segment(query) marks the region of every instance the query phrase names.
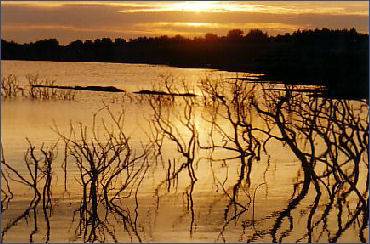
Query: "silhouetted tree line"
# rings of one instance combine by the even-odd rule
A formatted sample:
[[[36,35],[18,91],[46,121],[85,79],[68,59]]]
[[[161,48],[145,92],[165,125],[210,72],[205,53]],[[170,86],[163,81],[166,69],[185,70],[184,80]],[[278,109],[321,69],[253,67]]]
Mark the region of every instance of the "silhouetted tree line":
[[[67,45],[60,45],[56,39],[42,40],[25,44],[19,44],[12,41],[1,40],[1,58],[7,60],[36,60],[59,61],[94,61],[163,64],[182,67],[206,67],[234,71],[262,72],[268,75],[264,78],[275,80],[282,80],[287,83],[305,83],[326,85],[329,89],[329,95],[349,97],[366,97],[368,93],[368,34],[360,34],[354,29],[331,30],[325,28],[312,30],[300,30],[282,35],[270,36],[262,31],[257,29],[250,30],[247,34],[238,29],[230,30],[226,36],[220,36],[213,34],[207,34],[203,37],[188,39],[180,35],[172,37],[165,36],[155,37],[143,37],[127,40],[120,38],[113,40],[106,38],[85,41],[77,40]]]

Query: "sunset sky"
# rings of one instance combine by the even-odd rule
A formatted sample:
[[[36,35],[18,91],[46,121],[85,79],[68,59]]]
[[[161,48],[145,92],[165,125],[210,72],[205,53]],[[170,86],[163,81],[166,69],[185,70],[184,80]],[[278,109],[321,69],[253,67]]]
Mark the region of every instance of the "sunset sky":
[[[113,38],[122,37],[126,39],[142,36],[152,36],[181,34],[187,37],[202,36],[206,33],[215,33],[221,35],[225,35],[229,29],[239,28],[246,32],[252,28],[259,28],[272,34],[291,32],[298,29],[319,28],[348,28],[355,27],[359,32],[368,33],[368,1],[354,2],[350,1],[346,2],[248,2],[150,2],[87,2],[73,1],[65,2],[61,1],[47,2],[18,2],[1,1],[1,15],[2,39],[13,40],[20,43],[49,38],[57,38],[62,44],[66,44],[73,40],[79,39],[83,40],[107,37]]]

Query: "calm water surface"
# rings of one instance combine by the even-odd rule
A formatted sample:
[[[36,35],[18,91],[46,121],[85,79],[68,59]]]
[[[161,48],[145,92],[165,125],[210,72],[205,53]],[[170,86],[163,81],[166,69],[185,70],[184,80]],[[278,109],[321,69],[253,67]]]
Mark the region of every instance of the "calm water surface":
[[[26,74],[38,74],[40,80],[55,80],[56,85],[105,85],[124,89],[127,93],[115,93],[84,91],[77,92],[74,100],[49,99],[43,100],[20,96],[2,99],[2,143],[5,162],[18,172],[6,171],[12,197],[6,198],[3,193],[2,237],[5,242],[65,242],[69,241],[172,242],[366,242],[368,237],[367,216],[368,112],[364,102],[330,100],[277,90],[281,85],[254,85],[228,78],[251,76],[205,69],[178,68],[141,64],[80,63],[1,61],[2,75],[16,74],[20,86],[29,89]],[[39,204],[33,188],[19,182],[19,176],[33,180],[25,163],[29,146],[27,137],[35,148],[37,158],[44,159],[40,146],[46,150],[54,144],[50,196],[44,195],[46,177],[38,176],[38,187],[41,195]],[[73,143],[81,144],[84,136],[85,125],[87,148],[99,147],[98,142],[114,147],[129,137],[129,149],[122,149],[121,156],[109,163],[98,159],[107,150],[106,158],[114,158],[114,153],[106,148],[97,149],[93,162],[100,167],[101,171],[93,171],[88,161]],[[183,84],[199,96],[168,98],[136,95],[132,92],[144,89],[165,89],[164,79],[183,92]],[[2,191],[10,195],[3,178]],[[46,172],[46,166],[40,166],[40,172]],[[98,180],[94,186],[94,172]],[[65,176],[63,162],[67,163]],[[80,169],[77,158],[82,160]],[[121,113],[124,121],[118,120]],[[42,201],[50,198],[49,204]]]

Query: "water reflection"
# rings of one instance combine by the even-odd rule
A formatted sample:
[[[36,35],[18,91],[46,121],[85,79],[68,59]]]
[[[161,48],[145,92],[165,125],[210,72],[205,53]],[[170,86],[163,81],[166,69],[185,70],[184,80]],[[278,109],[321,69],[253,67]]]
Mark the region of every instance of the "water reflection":
[[[14,200],[12,184],[23,184],[34,192],[29,204],[21,215],[10,219],[3,228],[2,236],[6,242],[6,235],[18,222],[26,220],[33,214],[33,228],[28,238],[31,242],[38,229],[37,208],[42,208],[46,231],[44,241],[50,241],[51,231],[50,218],[55,208],[52,203],[57,200],[53,193],[55,163],[60,162],[63,169],[63,189],[68,192],[78,181],[78,188],[81,193],[71,190],[70,194],[79,199],[71,220],[74,227],[72,240],[85,242],[124,241],[138,242],[151,240],[151,233],[145,233],[153,227],[144,227],[145,219],[158,217],[158,211],[171,195],[184,195],[186,209],[183,214],[179,212],[173,224],[182,225],[185,216],[190,240],[195,237],[208,218],[214,222],[215,234],[210,241],[222,241],[323,242],[337,242],[351,231],[352,241],[367,242],[368,201],[368,116],[366,103],[341,100],[333,100],[297,92],[289,86],[276,90],[265,84],[249,84],[244,81],[218,81],[204,78],[200,85],[201,95],[195,97],[131,96],[130,101],[136,101],[150,108],[146,130],[148,139],[132,138],[125,132],[124,111],[112,111],[108,105],[93,115],[92,125],[70,124],[70,133],[64,133],[55,126],[54,130],[60,139],[58,143],[46,149],[43,145],[36,156],[36,147],[30,143],[24,159],[25,169],[17,169],[2,156],[2,208],[6,213]],[[284,183],[291,195],[282,201],[285,205],[272,205],[276,209],[268,208],[266,200],[275,188],[268,177],[268,173],[281,171],[283,162],[272,167],[272,160],[280,153],[286,152],[293,156],[292,161],[297,163],[297,175],[293,177],[294,172],[284,172],[292,175],[294,182]],[[143,191],[152,193],[156,210],[154,216],[145,215]],[[217,190],[209,191],[215,198],[199,201],[197,195],[204,186]],[[57,148],[65,154],[56,162]],[[211,174],[213,181],[204,182],[205,174]],[[173,86],[168,84],[164,87],[171,93]],[[183,83],[183,90],[190,91]],[[260,171],[261,179],[255,176]],[[235,225],[241,233],[236,232]]]
[[[14,167],[6,161],[2,150],[2,158],[1,162],[2,166],[2,180],[6,182],[6,186],[2,192],[5,196],[2,200],[2,212],[8,208],[10,202],[14,195],[11,189],[9,182],[17,182],[25,186],[33,192],[33,196],[21,214],[9,220],[2,228],[2,241],[7,232],[18,224],[18,222],[24,221],[28,222],[28,218],[33,218],[33,228],[29,235],[29,242],[33,242],[34,240],[33,236],[39,231],[38,226],[38,212],[40,207],[41,207],[46,227],[45,242],[49,242],[50,238],[50,223],[49,218],[52,214],[52,174],[53,176],[52,167],[55,156],[55,149],[57,144],[55,144],[49,148],[45,148],[43,144],[42,144],[39,150],[27,139],[29,146],[24,156],[24,164],[27,169],[23,171]],[[41,200],[43,205],[39,206]],[[5,201],[7,204],[3,205]]]
[[[94,114],[92,126],[91,130],[81,124],[76,127],[71,124],[69,137],[64,135],[56,129],[57,132],[64,141],[67,155],[65,158],[70,157],[72,162],[77,166],[79,173],[78,183],[82,186],[82,196],[79,209],[74,210],[73,221],[77,220],[78,223],[75,229],[75,236],[76,240],[82,239],[85,242],[93,242],[118,241],[115,235],[115,229],[117,225],[121,225],[131,238],[135,237],[137,241],[142,242],[137,229],[137,210],[134,214],[130,213],[129,207],[124,204],[124,200],[130,198],[135,198],[135,206],[136,210],[138,206],[137,196],[139,187],[144,178],[148,167],[148,158],[151,151],[151,145],[142,145],[141,151],[137,150],[132,147],[130,138],[125,134],[124,127],[124,110],[117,114],[113,114],[107,106],[106,111],[112,124],[108,125],[103,120],[103,135],[98,136],[98,131],[96,127],[96,118],[98,113]],[[111,239],[107,240],[108,235]]]
[[[364,231],[366,227],[368,212],[367,198],[368,176],[360,181],[360,168],[363,163],[362,171],[367,168],[368,160],[368,120],[367,113],[361,113],[361,107],[356,109],[347,101],[336,101],[303,96],[299,94],[293,94],[288,88],[283,95],[276,93],[264,95],[268,97],[265,104],[259,105],[255,99],[251,102],[266,123],[272,124],[278,128],[278,133],[274,133],[273,129],[261,130],[265,134],[278,140],[288,146],[301,163],[303,174],[303,179],[295,183],[292,197],[286,209],[280,212],[271,231],[272,242],[281,241],[294,229],[292,211],[299,206],[308,193],[311,186],[314,187],[315,195],[314,201],[310,204],[307,218],[306,233],[296,241],[306,238],[308,242],[318,242],[325,231],[329,242],[336,242],[345,232],[350,227],[357,224],[359,228],[359,238],[362,242],[366,241]],[[338,211],[337,218],[338,226],[335,231],[329,231],[325,226],[332,211]],[[289,219],[289,229],[280,233],[284,219]],[[324,210],[320,217],[316,217],[322,204],[326,205]],[[324,228],[315,232],[321,222]]]
[[[282,91],[269,91],[257,86],[247,89],[245,84],[236,82],[232,87],[232,98],[229,102],[225,97],[220,97],[217,89],[211,84],[203,84],[212,98],[217,97],[217,114],[223,108],[226,120],[232,127],[230,136],[214,119],[212,123],[227,141],[220,147],[239,152],[238,156],[241,160],[241,166],[239,178],[233,189],[231,198],[230,202],[234,202],[235,195],[242,179],[246,177],[245,184],[250,187],[249,173],[253,164],[259,160],[259,153],[262,144],[266,154],[266,144],[272,139],[281,142],[282,146],[287,146],[300,162],[303,179],[298,179],[294,184],[293,194],[286,208],[274,214],[277,218],[271,229],[257,231],[246,240],[255,241],[265,235],[271,235],[273,242],[281,242],[294,231],[294,218],[302,218],[307,215],[306,232],[295,241],[319,242],[325,231],[329,242],[336,242],[346,230],[357,223],[359,230],[359,238],[361,242],[367,241],[364,232],[367,226],[368,207],[367,198],[368,176],[360,181],[360,169],[365,170],[368,164],[368,120],[367,113],[360,113],[365,103],[357,109],[347,101],[335,101],[322,98],[306,96],[298,93],[294,94],[289,87]],[[293,210],[297,208],[309,193],[310,186],[314,186],[315,196],[312,203],[307,205],[308,211],[301,210],[301,214],[294,214]],[[328,217],[335,211],[339,211],[337,218],[338,226],[335,231],[330,231],[327,227]],[[264,126],[253,127],[252,118],[255,109],[259,117],[265,122]],[[250,190],[245,193],[248,200],[246,208],[239,204],[243,211],[250,206]],[[247,170],[245,174],[245,155],[249,156]],[[317,216],[322,206],[326,206],[320,217]],[[289,222],[286,228],[283,224],[285,220]],[[225,216],[225,225],[230,221]],[[227,143],[232,143],[234,147],[229,147]],[[246,144],[243,148],[240,141]],[[263,99],[256,98],[263,95]],[[224,119],[221,126],[225,126]]]
[[[187,179],[189,183],[185,190],[184,194],[186,195],[187,209],[191,216],[191,220],[189,226],[189,230],[190,236],[192,236],[195,223],[195,217],[193,195],[194,188],[197,179],[194,167],[198,163],[197,159],[197,155],[199,148],[199,136],[198,129],[196,128],[194,107],[195,103],[193,97],[183,97],[180,111],[178,111],[176,117],[172,113],[173,106],[168,106],[168,99],[164,99],[160,97],[150,97],[148,100],[154,114],[151,122],[154,133],[153,141],[157,148],[158,153],[162,155],[163,146],[164,140],[169,140],[170,143],[174,145],[180,157],[166,160],[168,166],[164,166],[167,170],[166,179],[161,182],[156,189],[159,205],[159,192],[162,185],[167,183],[167,192],[171,192],[171,186],[177,185],[181,173],[185,172],[188,176],[183,176],[181,180],[183,181]],[[172,87],[166,83],[166,89],[171,93],[173,93]],[[185,91],[189,91],[188,90],[184,84]],[[173,105],[174,99],[172,96],[172,105]],[[181,164],[176,165],[176,161]]]
[[[228,200],[224,214],[224,224],[218,237],[225,241],[224,232],[226,228],[231,222],[236,221],[244,215],[253,206],[256,190],[253,195],[251,192],[251,175],[253,164],[261,160],[261,150],[263,150],[263,143],[255,132],[253,121],[249,100],[253,93],[255,88],[247,89],[246,84],[241,82],[232,82],[221,84],[212,82],[211,80],[206,79],[201,83],[204,93],[204,103],[212,107],[204,117],[213,127],[210,133],[208,145],[201,147],[212,151],[209,159],[212,165],[220,160],[227,168],[229,164],[238,163],[239,167],[236,181],[231,187],[231,189],[225,189],[224,185],[228,176],[228,174],[221,184],[220,179],[217,180]],[[221,157],[216,155],[221,151],[225,151]],[[250,223],[254,226],[254,215]],[[245,228],[250,225],[244,223]],[[231,89],[225,94],[227,88]],[[227,87],[221,87],[227,84]]]

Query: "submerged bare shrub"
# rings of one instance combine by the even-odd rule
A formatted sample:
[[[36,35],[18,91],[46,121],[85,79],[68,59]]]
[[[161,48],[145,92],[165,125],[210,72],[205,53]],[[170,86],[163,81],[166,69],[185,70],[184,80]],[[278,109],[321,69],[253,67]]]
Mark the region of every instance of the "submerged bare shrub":
[[[165,167],[167,171],[166,179],[161,182],[156,189],[156,193],[158,198],[157,203],[159,205],[159,190],[163,185],[167,185],[167,191],[170,192],[172,186],[177,188],[178,180],[180,174],[184,173],[189,176],[189,183],[185,190],[185,193],[187,201],[187,210],[190,215],[191,219],[189,227],[189,232],[191,236],[194,230],[195,222],[195,214],[193,196],[194,187],[197,180],[195,171],[195,167],[200,158],[197,159],[197,153],[199,149],[199,136],[195,121],[195,110],[193,106],[193,99],[190,97],[181,97],[182,111],[178,112],[171,110],[174,108],[163,105],[163,102],[168,103],[160,98],[152,98],[148,101],[154,114],[151,123],[153,131],[152,140],[158,151],[160,156],[162,156],[162,147],[166,140],[175,146],[179,157],[175,157],[162,161],[162,165],[167,164]]]
[[[23,95],[23,88],[20,87],[19,82],[16,76],[12,74],[9,75],[5,77],[2,77],[1,92],[1,96],[4,98],[16,97],[20,95]]]
[[[14,196],[10,186],[10,180],[4,169],[2,169],[1,172],[1,212],[4,213],[4,211],[8,208],[9,204],[9,203]],[[1,156],[1,163],[2,165],[5,164],[5,159],[2,143],[1,146],[1,152],[0,150]]]
[[[90,242],[118,241],[126,231],[133,241],[142,241],[144,228],[139,222],[139,189],[151,168],[154,175],[163,172],[162,181],[153,185],[159,210],[160,197],[173,192],[178,193],[179,185],[185,184],[182,192],[185,209],[175,223],[184,223],[184,216],[189,218],[189,230],[191,237],[196,230],[197,222],[203,222],[202,216],[206,215],[204,205],[209,199],[198,204],[195,195],[197,184],[205,174],[198,167],[201,163],[208,162],[216,192],[207,209],[212,221],[217,221],[217,241],[235,237],[235,229],[240,228],[240,241],[266,241],[280,242],[293,240],[300,242],[340,241],[353,228],[360,242],[366,242],[368,214],[368,171],[368,148],[369,132],[368,106],[363,102],[353,102],[308,96],[293,90],[288,86],[276,90],[272,85],[248,83],[240,80],[232,81],[204,79],[200,84],[202,104],[192,96],[174,96],[168,95],[189,91],[188,87],[182,88],[180,82],[175,86],[169,82],[153,90],[164,90],[167,96],[156,95],[140,96],[142,102],[147,102],[151,110],[150,125],[151,141],[141,145],[129,137],[125,128],[123,111],[113,112],[108,106],[94,114],[91,127],[80,123],[71,125],[69,136],[57,131],[64,142],[65,155],[63,165],[65,190],[68,190],[67,180],[70,167],[77,170],[77,176],[80,186],[81,198],[73,217],[75,239]],[[27,215],[36,210],[35,202],[42,202],[45,219],[49,217],[53,209],[51,192],[53,156],[45,149],[36,154],[31,145],[26,157],[27,174],[21,174],[2,158],[4,183],[2,187],[2,205],[5,210],[13,195],[11,185],[14,179],[22,182],[31,189],[36,185],[35,196]],[[264,188],[267,196],[271,183],[266,180],[266,172],[273,174],[280,168],[270,168],[270,159],[277,161],[284,167],[285,162],[279,162],[279,149],[289,154],[291,158],[283,157],[298,171],[286,173],[293,182],[285,184],[286,198],[273,205],[274,211],[265,210],[260,192]],[[134,95],[126,98],[133,101],[138,97]],[[38,231],[34,228],[30,238]],[[41,180],[34,183],[33,178]]]
[[[10,185],[16,183],[25,186],[33,192],[33,197],[29,203],[28,207],[20,215],[15,217],[5,224],[2,230],[2,240],[7,232],[21,221],[27,221],[31,216],[33,219],[33,228],[30,234],[29,241],[33,243],[34,235],[39,231],[38,226],[38,221],[37,219],[40,201],[42,201],[42,206],[41,206],[46,226],[45,242],[48,242],[50,238],[50,226],[49,217],[51,216],[53,203],[52,194],[52,178],[53,172],[52,167],[56,156],[55,154],[56,144],[46,149],[43,143],[38,151],[35,146],[27,139],[29,145],[24,157],[23,165],[26,169],[26,173],[22,173],[23,170],[15,167],[10,163],[6,161],[2,151],[2,158],[1,162],[2,166],[2,174],[6,183],[7,190],[12,197],[16,194],[11,191]]]
[[[137,195],[141,183],[149,166],[148,162],[151,151],[151,144],[146,145],[142,144],[140,148],[135,148],[124,129],[124,111],[115,116],[107,106],[101,111],[93,115],[93,124],[91,128],[83,124],[71,125],[70,130],[70,135],[66,136],[56,130],[60,137],[64,140],[69,163],[73,163],[79,169],[79,183],[82,188],[82,196],[80,206],[75,212],[73,219],[79,218],[77,226],[75,230],[76,238],[81,238],[85,242],[105,241],[108,236],[114,241],[117,241],[114,226],[111,222],[118,221],[126,232],[132,237],[136,237],[137,241],[141,241],[137,224],[137,211],[133,216],[128,206],[124,204],[124,200],[133,197],[136,199],[136,210],[138,206]],[[98,137],[97,120],[97,116],[104,112],[108,113],[108,119],[102,120],[100,125],[103,127],[103,134]]]
[[[232,220],[239,219],[242,215],[246,215],[253,205],[254,194],[251,179],[251,175],[254,164],[258,163],[261,159],[261,150],[268,154],[263,150],[267,137],[260,137],[258,130],[258,124],[253,123],[255,121],[251,99],[254,95],[255,89],[253,85],[237,80],[233,81],[218,79],[212,79],[208,77],[201,80],[200,86],[203,96],[203,102],[206,108],[202,118],[210,124],[210,130],[208,140],[201,148],[209,150],[210,154],[209,159],[212,171],[215,165],[219,168],[221,164],[228,170],[230,164],[238,164],[238,177],[231,187],[225,187],[226,179],[220,179],[213,174],[215,183],[220,187],[228,199],[228,203],[225,207],[224,222],[218,238],[222,238],[225,242],[224,232],[226,228]],[[266,171],[269,166],[268,160],[266,166]]]
[[[179,80],[175,80],[175,78],[171,75],[161,75],[159,81],[155,83],[152,83],[152,86],[150,90],[143,90],[133,93],[141,94],[137,99],[140,103],[147,102],[154,99],[158,101],[160,100],[162,106],[171,106],[178,105],[183,101],[182,97],[186,97],[193,104],[196,100],[196,95],[194,89],[183,79]]]
[[[360,171],[364,168],[368,168],[368,136],[369,124],[366,103],[341,100],[334,100],[307,95],[296,91],[291,87],[287,86],[277,89],[267,84],[254,85],[243,82],[219,82],[212,80],[204,80],[201,84],[204,101],[208,108],[204,119],[211,123],[210,145],[201,148],[211,149],[213,154],[225,149],[235,153],[235,158],[216,158],[211,155],[210,159],[213,163],[219,160],[227,167],[228,160],[243,159],[258,161],[262,150],[270,159],[268,147],[271,141],[289,149],[301,165],[293,186],[293,191],[286,208],[256,220],[254,216],[254,200],[257,188],[265,183],[260,184],[251,192],[246,189],[239,191],[241,184],[250,185],[249,176],[253,163],[239,169],[240,177],[230,194],[228,189],[223,188],[225,194],[240,211],[234,211],[227,219],[226,217],[230,210],[229,205],[225,207],[225,221],[219,235],[225,242],[226,227],[233,222],[237,222],[252,203],[253,219],[240,222],[244,232],[253,226],[253,234],[245,236],[247,242],[261,240],[270,234],[273,242],[281,242],[300,226],[296,226],[297,218],[306,222],[307,227],[302,236],[297,236],[297,241],[320,242],[326,232],[329,242],[335,242],[341,238],[352,225],[358,228],[360,241],[366,242],[365,232],[367,228],[368,214],[368,173]],[[331,216],[337,216],[338,228],[320,228],[328,225]],[[272,228],[263,227],[272,220]],[[247,201],[237,201],[243,194]],[[216,180],[223,187],[224,181]],[[260,222],[260,230],[254,225]],[[308,194],[315,194],[313,200]]]
[[[34,75],[30,74],[26,75],[27,85],[21,87],[19,80],[14,74],[10,74],[10,75],[2,77],[1,92],[1,96],[4,98],[8,98],[20,96],[24,97],[28,97],[32,99],[51,100],[74,100],[77,93],[75,90],[69,89],[58,89],[55,87],[55,81],[51,81],[46,79],[41,79],[38,74]]]
[[[257,111],[259,116],[265,121],[267,130],[263,128],[259,130],[269,137],[281,142],[289,148],[301,164],[300,177],[297,178],[291,198],[286,209],[277,213],[277,217],[273,228],[260,234],[271,234],[273,242],[281,242],[295,228],[292,216],[292,212],[302,203],[311,190],[315,193],[315,198],[309,206],[309,211],[300,214],[300,219],[307,215],[307,231],[296,241],[320,242],[321,235],[315,237],[315,230],[322,224],[326,226],[330,215],[337,216],[338,228],[333,231],[321,230],[328,232],[328,242],[336,242],[354,224],[359,230],[359,237],[362,242],[366,242],[365,234],[368,218],[368,172],[361,173],[361,168],[368,168],[368,157],[369,125],[368,112],[364,113],[363,109],[367,110],[367,105],[363,102],[352,104],[348,101],[305,96],[300,93],[294,93],[288,87],[282,91],[265,91],[263,95],[266,98],[261,101],[253,100],[252,104]],[[284,220],[289,221],[289,228],[284,231]],[[360,177],[366,177],[365,184],[361,183]],[[317,211],[325,203],[324,211]]]
[[[28,96],[33,99],[39,99],[46,100],[53,99],[70,100],[74,100],[76,93],[76,91],[68,89],[64,90],[63,90],[55,88],[52,87],[56,85],[54,80],[41,79],[38,74],[34,75],[29,74],[25,76],[28,81]]]

